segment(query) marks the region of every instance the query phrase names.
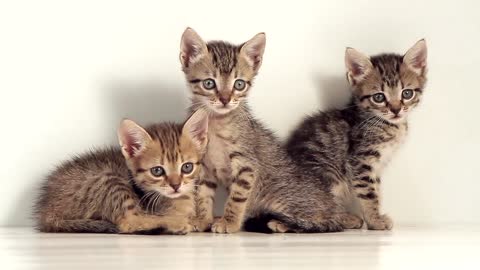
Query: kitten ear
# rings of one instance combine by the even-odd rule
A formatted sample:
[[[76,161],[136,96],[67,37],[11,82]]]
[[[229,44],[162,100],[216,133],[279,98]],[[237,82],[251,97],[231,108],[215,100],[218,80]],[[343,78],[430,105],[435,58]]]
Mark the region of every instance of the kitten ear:
[[[244,56],[255,71],[258,71],[261,65],[265,48],[266,42],[266,36],[264,32],[256,34],[252,39],[243,44],[240,53]]]
[[[427,65],[427,48],[425,39],[421,39],[412,47],[407,51],[403,58],[403,61],[407,66],[409,68],[413,71],[419,75],[421,75],[426,67]]]
[[[188,27],[184,32],[181,39],[180,54],[180,60],[183,67],[186,68],[190,66],[193,63],[197,61],[204,55],[207,53],[207,49],[206,44],[201,38],[193,29]]]
[[[200,151],[204,151],[208,141],[208,136],[207,138],[208,130],[208,114],[204,110],[200,109],[193,113],[190,117],[185,123],[182,130],[182,134],[188,136],[197,146]]]
[[[369,57],[358,51],[352,48],[347,47],[345,54],[345,63],[347,70],[347,76],[348,80],[352,85],[359,81],[361,81],[372,71],[373,67]]]
[[[121,146],[122,152],[125,158],[129,158],[136,157],[145,149],[147,144],[152,140],[151,136],[141,127],[133,121],[128,119],[124,119],[121,123],[117,133],[120,146]]]

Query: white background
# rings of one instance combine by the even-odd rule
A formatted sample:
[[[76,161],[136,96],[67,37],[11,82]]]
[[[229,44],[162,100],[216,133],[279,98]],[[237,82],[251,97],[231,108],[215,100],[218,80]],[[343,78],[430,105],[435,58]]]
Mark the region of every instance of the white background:
[[[267,33],[267,46],[263,64],[250,98],[254,113],[283,138],[303,116],[316,110],[342,104],[348,96],[344,75],[343,59],[345,47],[350,46],[369,54],[388,52],[403,53],[420,38],[426,38],[429,50],[429,82],[422,104],[412,116],[409,139],[394,158],[383,177],[385,209],[398,224],[480,223],[479,197],[480,179],[477,173],[480,132],[479,124],[480,28],[479,5],[477,1],[289,1],[284,4],[277,1],[112,1],[0,1],[0,88],[1,94],[0,165],[0,225],[28,225],[31,205],[37,186],[56,163],[90,147],[116,143],[116,128],[121,118],[129,117],[143,124],[155,121],[183,119],[188,95],[178,59],[180,37],[185,27],[191,26],[205,39],[223,39],[240,44],[262,30]]]

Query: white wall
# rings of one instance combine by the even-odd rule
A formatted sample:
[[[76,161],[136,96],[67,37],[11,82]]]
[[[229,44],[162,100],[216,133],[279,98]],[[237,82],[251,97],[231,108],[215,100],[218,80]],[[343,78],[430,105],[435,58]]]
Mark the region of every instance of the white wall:
[[[343,102],[348,93],[344,79],[343,53],[346,46],[351,46],[370,54],[388,51],[403,53],[420,38],[426,37],[429,48],[430,81],[423,102],[411,119],[411,130],[407,143],[393,160],[384,177],[385,207],[397,222],[402,224],[480,222],[480,212],[474,207],[480,204],[480,179],[477,173],[480,134],[478,105],[480,100],[479,76],[480,6],[477,1],[295,1],[294,5],[270,1],[109,1],[0,1],[0,79],[2,127],[0,133],[1,152],[0,225],[30,225],[29,210],[36,186],[56,163],[72,154],[89,148],[115,142],[115,129],[121,118],[126,116],[144,123],[163,120],[182,120],[187,103],[187,92],[178,60],[179,39],[186,26],[194,27],[205,39],[223,39],[239,43],[262,31],[267,32],[267,47],[263,65],[250,99],[255,114],[283,137],[305,114]]]

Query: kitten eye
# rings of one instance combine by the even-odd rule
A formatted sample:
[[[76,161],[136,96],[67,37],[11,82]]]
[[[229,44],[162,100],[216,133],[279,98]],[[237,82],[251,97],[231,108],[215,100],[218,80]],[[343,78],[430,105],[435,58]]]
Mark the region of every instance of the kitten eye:
[[[216,86],[215,81],[212,79],[206,79],[204,80],[203,81],[203,87],[208,90],[211,90],[215,88]]]
[[[383,103],[385,100],[385,95],[381,93],[377,93],[372,96],[372,100],[376,103]]]
[[[156,177],[160,177],[166,174],[165,173],[165,172],[163,168],[164,167],[158,166],[151,168],[150,171],[152,175]]]
[[[244,90],[246,86],[246,82],[245,81],[241,79],[237,79],[234,83],[234,88],[239,91],[240,91]]]
[[[402,98],[408,100],[412,98],[413,98],[414,94],[414,91],[410,89],[406,89],[402,91]]]
[[[184,163],[181,168],[182,173],[188,174],[192,172],[193,170],[193,163],[189,162],[185,163]]]

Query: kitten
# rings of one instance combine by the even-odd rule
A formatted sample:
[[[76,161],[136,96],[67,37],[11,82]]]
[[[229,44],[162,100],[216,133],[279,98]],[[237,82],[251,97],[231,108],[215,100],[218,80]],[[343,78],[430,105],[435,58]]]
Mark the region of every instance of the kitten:
[[[347,79],[351,86],[353,95],[349,106],[344,109],[321,112],[306,118],[293,133],[287,141],[286,148],[293,159],[306,170],[314,172],[320,184],[330,191],[344,208],[356,197],[363,210],[363,216],[369,230],[390,230],[393,224],[391,219],[380,212],[380,177],[383,169],[407,134],[407,114],[420,103],[426,82],[427,64],[427,49],[425,40],[420,40],[403,56],[395,54],[385,54],[369,57],[351,48],[347,48],[345,58],[347,70]],[[351,224],[351,227],[358,227],[362,224]]]
[[[49,175],[36,204],[37,228],[43,232],[135,233],[150,233],[163,232],[175,234],[185,234],[191,230],[190,220],[194,214],[194,193],[196,180],[201,170],[200,161],[206,145],[206,134],[208,126],[208,119],[203,111],[199,111],[188,119],[184,125],[166,123],[153,125],[144,129],[132,121],[127,119],[122,122],[118,131],[118,136],[121,147],[113,147],[87,153],[76,157],[60,165],[54,172]]]
[[[209,115],[208,145],[203,162],[203,174],[199,183],[197,213],[199,221],[195,228],[201,231],[208,229],[212,223],[211,230],[217,233],[232,233],[240,230],[245,220],[250,220],[245,226],[246,230],[270,232],[333,232],[342,230],[341,225],[333,218],[335,207],[332,195],[323,191],[319,186],[316,179],[296,166],[288,156],[275,135],[261,123],[253,117],[246,102],[246,98],[261,64],[266,41],[265,34],[261,32],[242,45],[237,46],[221,41],[204,42],[194,30],[187,28],[182,36],[180,60],[192,93],[192,110],[205,109]],[[229,194],[224,209],[224,215],[214,222],[212,211],[214,194],[218,183],[226,186]]]

